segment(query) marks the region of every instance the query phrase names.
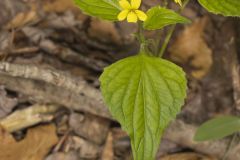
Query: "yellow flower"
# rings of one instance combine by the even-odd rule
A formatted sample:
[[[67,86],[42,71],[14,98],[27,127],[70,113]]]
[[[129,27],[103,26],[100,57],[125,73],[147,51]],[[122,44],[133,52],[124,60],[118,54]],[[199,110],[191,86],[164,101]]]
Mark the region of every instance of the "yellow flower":
[[[178,3],[181,7],[182,5],[182,1],[180,0],[174,0],[176,2],[174,3]]]
[[[145,21],[147,18],[147,16],[143,11],[139,10],[139,8],[141,4],[141,0],[131,0],[130,4],[129,1],[125,0],[120,0],[119,3],[122,9],[122,10],[118,15],[118,20],[121,21],[122,21],[127,18],[127,21],[130,22],[136,23],[138,20],[138,19],[142,21]]]

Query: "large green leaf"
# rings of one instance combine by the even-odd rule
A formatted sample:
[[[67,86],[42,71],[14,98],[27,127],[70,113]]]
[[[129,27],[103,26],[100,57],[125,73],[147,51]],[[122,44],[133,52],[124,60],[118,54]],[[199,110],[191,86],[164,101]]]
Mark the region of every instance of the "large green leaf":
[[[82,11],[89,15],[104,19],[113,21],[116,20],[117,20],[117,16],[120,11],[120,6],[119,8],[118,0],[75,0],[75,3],[79,6]]]
[[[155,57],[151,57],[141,53],[141,54],[121,60],[106,68],[100,78],[101,86],[101,90],[105,101],[114,118],[119,121],[123,128],[129,135],[131,139],[131,143],[134,157],[135,160],[154,160],[156,152],[157,152],[162,134],[165,128],[172,119],[176,116],[184,102],[184,99],[186,95],[186,82],[185,75],[181,68],[174,64],[166,60]]]
[[[240,0],[199,0],[199,3],[205,8],[209,11],[214,13],[217,14],[221,14],[225,16],[240,16]]]
[[[160,7],[161,6],[156,6],[158,7],[154,7],[148,10],[147,13],[148,18],[147,19],[144,23],[144,28],[150,30],[161,29],[166,26],[169,25],[180,23],[188,23],[191,21],[186,18],[180,15],[172,10]]]
[[[215,118],[208,121],[199,127],[194,138],[194,140],[198,141],[215,140],[223,138],[236,132],[240,131],[240,118],[232,116],[223,116],[221,117]]]

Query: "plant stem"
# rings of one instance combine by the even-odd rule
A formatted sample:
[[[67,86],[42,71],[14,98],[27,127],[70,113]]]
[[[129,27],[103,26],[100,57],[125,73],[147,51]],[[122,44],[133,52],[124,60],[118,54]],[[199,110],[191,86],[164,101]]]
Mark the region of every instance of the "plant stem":
[[[222,160],[227,160],[227,158],[228,154],[231,149],[233,145],[235,140],[236,140],[238,134],[236,132],[232,137],[230,142],[223,156]]]
[[[137,37],[141,45],[144,43],[145,43],[145,36],[144,35],[142,22],[139,21],[138,24],[138,28]]]
[[[176,25],[173,25],[169,30],[165,39],[158,55],[160,57],[162,57],[168,45],[174,31],[176,27]],[[183,5],[178,12],[181,13],[190,0],[185,0]]]
[[[163,6],[166,7],[167,7],[168,3],[168,1],[166,0],[164,0],[164,2]]]
[[[170,28],[164,41],[160,51],[158,55],[160,57],[162,57],[167,47],[170,40],[175,29],[176,25],[172,25],[174,26],[170,26],[172,27]]]

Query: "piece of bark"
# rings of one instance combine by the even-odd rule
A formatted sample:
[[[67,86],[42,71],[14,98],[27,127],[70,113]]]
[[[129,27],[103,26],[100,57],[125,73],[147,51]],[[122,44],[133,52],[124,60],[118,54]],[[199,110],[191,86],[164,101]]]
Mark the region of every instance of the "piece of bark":
[[[11,112],[13,108],[17,105],[18,101],[18,99],[16,98],[11,98],[7,96],[7,92],[5,91],[4,86],[0,86],[0,119],[4,117]]]
[[[89,113],[110,119],[112,119],[111,115],[107,109],[103,104],[101,105],[95,100],[94,99],[90,100],[81,95],[73,93],[69,91],[59,87],[57,87],[53,85],[38,81],[31,80],[29,79],[6,76],[0,74],[0,83],[10,90],[12,90],[20,93],[28,97],[30,101],[41,103],[52,103],[61,105],[73,110]]]
[[[99,90],[87,84],[87,82],[79,78],[71,76],[71,75],[65,73],[54,69],[50,69],[50,68],[46,69],[33,65],[13,64],[5,62],[0,62],[0,74],[15,77],[30,79],[41,81],[51,84],[63,89],[71,91],[72,92],[71,96],[75,94],[79,99],[81,97],[82,102],[90,101],[89,102],[89,103],[94,105],[95,107],[99,109],[97,113],[101,110],[103,110],[100,112],[105,112],[106,110],[105,106],[102,99],[102,96]]]
[[[108,134],[110,122],[109,120],[99,117],[88,114],[86,115],[75,113],[74,113],[70,115],[69,124],[72,129],[73,127],[74,132],[78,135],[90,141],[100,145],[104,143]]]
[[[55,105],[41,105],[37,104],[21,110],[18,110],[14,112],[5,118],[4,119],[0,119],[0,124],[3,128],[9,132],[13,132],[32,126],[42,122],[50,122],[54,117],[55,116],[51,115],[59,109],[59,106]]]
[[[230,53],[232,56],[231,55],[232,59],[231,57],[232,62],[231,64],[232,77],[233,93],[234,97],[235,105],[238,111],[239,109],[240,111],[240,65],[238,61],[238,58],[236,52],[232,52]]]
[[[96,89],[87,84],[86,81],[83,80],[79,78],[71,76],[66,73],[53,69],[47,68],[49,69],[42,68],[35,65],[14,64],[5,62],[0,62],[0,73],[3,74],[10,76],[17,77],[25,78],[42,81],[67,89],[74,93],[75,92],[78,94],[82,94],[86,96],[86,98],[91,98],[99,101],[99,103],[103,103],[101,93]]]
[[[222,56],[222,61],[220,65],[223,65],[227,73],[225,76],[227,77],[227,75],[232,82],[233,83],[226,82],[230,85],[232,85],[233,91],[233,96],[234,104],[233,104],[237,110],[240,110],[240,75],[239,54],[237,49],[239,48],[237,42],[238,38],[237,37],[237,30],[235,29],[235,25],[233,20],[225,20],[223,24],[218,30],[220,30],[221,35],[216,35],[218,44],[217,42],[217,47],[221,47],[220,52],[217,53],[217,57]],[[221,36],[222,38],[220,39],[217,37]]]
[[[60,45],[51,40],[46,37],[48,37],[47,34],[40,29],[31,27],[24,27],[23,30],[27,37],[29,37],[32,42],[37,45],[43,50],[49,54],[52,55],[59,57],[62,60],[66,62],[77,64],[83,64],[88,67],[94,70],[98,71],[102,71],[102,70],[107,64],[102,61],[98,60],[95,60],[88,57],[84,56],[79,53],[76,52],[70,48],[65,47],[62,45]]]

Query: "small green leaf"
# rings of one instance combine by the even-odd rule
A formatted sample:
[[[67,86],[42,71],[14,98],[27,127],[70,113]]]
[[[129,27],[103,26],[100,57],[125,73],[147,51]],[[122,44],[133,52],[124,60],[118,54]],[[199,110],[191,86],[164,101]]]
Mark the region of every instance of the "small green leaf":
[[[194,140],[197,141],[215,140],[223,138],[234,133],[239,131],[240,129],[240,118],[232,116],[224,116],[216,118],[215,118],[208,121],[199,127],[195,135]]]
[[[201,5],[209,11],[216,14],[221,14],[225,16],[240,16],[240,0],[198,0]]]
[[[93,16],[107,20],[113,21],[117,20],[117,15],[119,14],[120,10],[119,3],[118,5],[118,0],[74,0],[77,6],[84,12],[89,15]]]
[[[190,23],[190,20],[180,15],[172,10],[164,8],[157,6],[158,7],[154,7],[148,10],[147,13],[148,18],[147,19],[144,23],[144,28],[150,30],[161,29],[166,26],[169,25],[171,25],[179,23]]]
[[[154,160],[159,146],[161,137],[164,130],[171,120],[176,116],[184,102],[184,98],[186,97],[186,83],[185,74],[180,67],[166,60],[160,58],[147,56],[143,52],[141,54],[121,60],[106,68],[100,78],[102,94],[107,105],[114,118],[119,121],[123,129],[127,132],[131,139],[131,143],[134,157],[135,160]]]

